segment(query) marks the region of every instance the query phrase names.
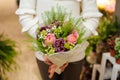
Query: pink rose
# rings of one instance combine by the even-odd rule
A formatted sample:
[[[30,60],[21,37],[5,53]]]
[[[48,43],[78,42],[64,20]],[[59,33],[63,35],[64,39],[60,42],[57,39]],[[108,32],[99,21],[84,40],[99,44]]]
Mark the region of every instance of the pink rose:
[[[52,33],[48,33],[46,37],[45,38],[45,43],[46,45],[50,45],[54,43],[56,39],[55,35]]]
[[[75,30],[71,33],[73,34],[68,35],[67,40],[67,42],[71,44],[75,44],[76,43],[79,36],[78,32]]]

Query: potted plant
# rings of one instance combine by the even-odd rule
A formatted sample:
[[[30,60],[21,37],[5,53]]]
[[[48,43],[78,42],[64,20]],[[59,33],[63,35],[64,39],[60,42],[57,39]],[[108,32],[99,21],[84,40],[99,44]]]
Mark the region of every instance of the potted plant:
[[[110,49],[110,54],[113,58],[115,56],[116,52],[114,49]]]
[[[89,43],[89,45],[86,50],[86,54],[88,57],[90,53],[93,52],[97,53],[97,57],[100,58],[99,61],[96,61],[100,63],[101,61],[101,57],[102,53],[107,52],[111,51],[109,52],[113,53],[110,55],[114,56],[115,54],[114,45],[114,41],[116,34],[120,33],[120,26],[119,28],[120,25],[117,21],[117,19],[114,20],[116,21],[108,20],[107,17],[103,17],[100,21],[99,28],[98,26],[97,32],[98,30],[98,35],[96,36],[90,36],[87,40]]]
[[[3,34],[0,34],[0,80],[6,80],[6,73],[12,70],[16,69],[17,65],[16,67],[16,63],[14,59],[18,53],[17,52],[15,48],[16,48],[15,43],[15,42],[10,39],[4,37]]]
[[[116,52],[114,48],[115,44],[115,42],[112,36],[111,38],[107,39],[107,43],[109,47],[110,54],[113,58],[114,57]]]
[[[116,63],[120,64],[120,37],[115,39],[115,44],[114,48],[116,52],[115,56],[116,60]]]

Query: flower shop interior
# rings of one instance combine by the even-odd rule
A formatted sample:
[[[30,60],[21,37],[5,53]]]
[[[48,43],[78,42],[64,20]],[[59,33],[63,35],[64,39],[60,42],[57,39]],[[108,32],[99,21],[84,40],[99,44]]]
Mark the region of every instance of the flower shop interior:
[[[96,0],[99,11],[104,15],[100,18],[100,21],[97,29],[98,35],[94,36],[90,36],[87,40],[89,42],[89,46],[86,49],[85,53],[86,55],[85,60],[83,65],[82,70],[80,77],[80,80],[120,80],[120,4],[119,6],[120,0]],[[38,67],[37,65],[35,56],[34,51],[30,46],[32,46],[31,42],[27,40],[30,39],[26,33],[21,33],[21,25],[19,22],[18,17],[15,13],[15,12],[18,8],[19,4],[19,0],[0,0],[0,80],[42,80],[41,76],[40,76]]]

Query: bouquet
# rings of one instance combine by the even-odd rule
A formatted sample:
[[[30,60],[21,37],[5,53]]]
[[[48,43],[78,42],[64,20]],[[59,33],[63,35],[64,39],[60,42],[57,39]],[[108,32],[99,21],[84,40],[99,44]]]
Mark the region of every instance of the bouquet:
[[[56,9],[53,8],[49,11],[44,12],[42,15],[43,19],[43,23],[37,30],[37,38],[35,42],[36,46],[35,45],[35,49],[39,50],[41,54],[45,55],[51,62],[57,65],[57,67],[55,71],[60,74],[61,72],[60,70],[59,72],[59,67],[66,63],[67,62],[71,62],[78,61],[84,58],[85,55],[84,52],[86,48],[87,45],[88,47],[88,43],[83,39],[83,34],[84,36],[85,31],[82,25],[81,25],[82,23],[85,20],[81,17],[80,17],[77,19],[71,17],[71,13],[67,13],[65,8],[59,6],[58,5]],[[80,25],[82,26],[81,28]]]

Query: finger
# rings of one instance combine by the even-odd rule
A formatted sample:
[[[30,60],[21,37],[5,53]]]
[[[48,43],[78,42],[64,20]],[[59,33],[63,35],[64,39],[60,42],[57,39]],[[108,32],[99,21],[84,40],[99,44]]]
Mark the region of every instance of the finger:
[[[50,61],[43,61],[47,64],[50,65],[54,64]]]
[[[50,66],[48,71],[50,74],[49,73],[49,78],[52,78],[54,74],[57,67],[57,66],[53,64],[53,65]]]
[[[64,64],[64,67],[67,67],[69,63],[65,63],[67,64]]]
[[[48,72],[54,72],[57,67],[56,65],[52,64],[53,65],[49,66]]]
[[[62,68],[69,66],[68,65],[68,63],[65,63],[64,65],[59,68]]]
[[[64,65],[60,67],[61,71],[63,72],[68,65],[68,63],[65,63]]]
[[[49,76],[50,79],[53,77],[54,73],[50,73]]]
[[[49,65],[52,65],[52,63],[46,56],[42,57],[44,58],[44,62]]]
[[[55,71],[56,70],[52,69],[50,70],[49,71],[49,78],[52,78],[55,72]]]

